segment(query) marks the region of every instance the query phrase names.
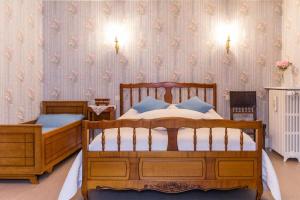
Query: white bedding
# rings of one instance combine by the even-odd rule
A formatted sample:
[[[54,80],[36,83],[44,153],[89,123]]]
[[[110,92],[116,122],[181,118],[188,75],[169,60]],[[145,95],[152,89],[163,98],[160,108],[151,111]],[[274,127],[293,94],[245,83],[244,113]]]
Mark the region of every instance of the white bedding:
[[[177,109],[171,105],[169,109],[156,110],[147,112],[140,114],[133,109],[131,109],[119,119],[149,119],[165,117],[181,117],[197,119],[223,119],[213,109],[206,113],[202,113],[194,111],[182,109]],[[82,176],[82,153],[80,152],[76,158],[69,172],[59,196],[59,200],[67,200],[73,197],[81,186]],[[281,200],[281,196],[277,177],[271,162],[267,154],[263,150],[263,178],[264,184],[268,186],[275,200]],[[178,130],[178,148],[180,151],[193,150],[193,129],[183,128]],[[163,128],[152,130],[152,150],[156,151],[167,150],[167,132]],[[121,151],[132,151],[133,147],[132,142],[132,134],[133,132],[131,128],[121,128]],[[136,147],[138,151],[148,151],[148,130],[140,128],[141,129],[136,129],[137,142]],[[209,129],[197,129],[197,150],[203,150],[201,151],[209,150],[208,137],[209,139]],[[117,131],[114,129],[109,129],[105,131],[106,143],[105,148],[106,151],[117,151]],[[240,131],[235,129],[228,129],[228,150],[240,150]],[[213,129],[213,139],[212,150],[224,150],[224,129],[220,128]],[[255,150],[255,143],[248,135],[244,134],[244,151],[251,151]],[[101,133],[92,142],[89,147],[89,151],[97,151],[101,150]]]

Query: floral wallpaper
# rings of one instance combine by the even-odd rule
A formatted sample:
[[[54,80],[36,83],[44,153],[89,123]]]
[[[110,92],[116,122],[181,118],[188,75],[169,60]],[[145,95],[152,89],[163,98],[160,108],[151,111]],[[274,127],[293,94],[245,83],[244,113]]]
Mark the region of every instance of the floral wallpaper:
[[[300,49],[300,0],[284,0],[283,3],[283,21],[282,19],[283,27],[283,33],[282,35],[283,39],[283,43],[282,58],[290,60],[293,64],[294,68],[293,67],[294,81],[295,86],[300,86],[300,74],[299,76],[300,59],[299,55]]]
[[[132,1],[44,1],[43,31],[44,39],[44,71],[45,75],[44,94],[44,99],[85,99],[89,100],[95,97],[110,97],[113,103],[119,104],[119,84],[125,82],[150,82],[167,81],[190,82],[216,82],[218,86],[218,112],[225,117],[229,117],[229,90],[256,90],[258,97],[258,112],[261,119],[267,120],[267,101],[264,86],[274,85],[278,84],[278,76],[273,66],[276,60],[280,59],[282,46],[281,32],[282,5],[280,0],[175,0]],[[226,54],[225,45],[218,44],[214,35],[217,25],[227,20],[238,23],[240,32],[239,39],[236,44],[231,46],[231,54]],[[130,34],[130,38],[126,45],[121,46],[120,53],[116,55],[113,42],[108,44],[105,40],[105,25],[109,22],[117,22],[123,24]]]
[[[42,98],[43,71],[42,64],[42,17],[41,19],[43,7],[42,2],[37,0],[1,0],[0,3],[0,123],[12,123],[21,122],[35,118],[39,112],[39,105]]]

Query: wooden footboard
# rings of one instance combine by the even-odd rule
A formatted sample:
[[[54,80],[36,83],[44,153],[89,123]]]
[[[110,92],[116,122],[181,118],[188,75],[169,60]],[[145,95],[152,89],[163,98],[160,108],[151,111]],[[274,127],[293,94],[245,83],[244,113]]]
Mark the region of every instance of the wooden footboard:
[[[37,183],[36,175],[42,173],[42,153],[41,149],[42,145],[42,134],[40,125],[30,124],[23,124],[19,125],[0,125],[0,179],[29,179],[33,183]]]
[[[124,190],[131,189],[140,191],[143,190],[155,190],[163,192],[176,193],[196,189],[206,190],[215,189],[220,189],[251,188],[257,190],[257,199],[260,199],[262,192],[262,122],[241,122],[226,120],[196,120],[180,118],[162,118],[164,119],[146,120],[119,120],[113,121],[91,122],[85,121],[83,133],[83,176],[82,193],[86,199],[88,189],[109,189]],[[98,128],[104,129],[114,128],[118,128],[117,139],[118,151],[113,152],[105,151],[105,134],[102,134],[102,151],[95,152],[87,150],[88,144],[89,130]],[[165,127],[168,131],[168,151],[152,151],[152,137],[151,130],[158,127]],[[178,129],[184,127],[194,129],[194,137],[193,139],[194,151],[178,151],[177,140]],[[133,151],[120,151],[121,141],[120,127],[129,127],[133,128]],[[148,139],[148,147],[149,151],[145,152],[140,151],[136,151],[136,128],[145,128],[149,130]],[[244,151],[244,142],[242,129],[250,129],[256,129],[256,151]],[[197,151],[197,128],[209,128],[209,151]],[[212,129],[221,127],[224,128],[224,151],[213,151],[213,138]],[[240,129],[240,151],[232,151],[228,150],[228,136],[230,133],[229,128]]]
[[[42,135],[42,129],[41,125],[31,124],[9,125],[0,125],[0,179],[28,179],[33,183],[37,183],[36,175],[40,175],[46,171],[50,173],[55,165],[76,151],[81,148],[82,141],[81,143],[82,122],[79,121],[57,129]]]

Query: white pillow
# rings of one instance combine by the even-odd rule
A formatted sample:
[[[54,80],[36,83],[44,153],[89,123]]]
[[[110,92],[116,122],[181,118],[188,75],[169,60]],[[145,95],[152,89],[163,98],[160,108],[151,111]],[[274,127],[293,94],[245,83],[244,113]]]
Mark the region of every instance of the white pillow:
[[[166,109],[178,109],[176,106],[176,104],[170,104],[168,108]]]
[[[142,119],[152,119],[170,117],[180,117],[194,119],[210,119],[210,116],[206,115],[203,113],[186,109],[157,109],[159,110],[154,110],[142,113],[138,116]]]

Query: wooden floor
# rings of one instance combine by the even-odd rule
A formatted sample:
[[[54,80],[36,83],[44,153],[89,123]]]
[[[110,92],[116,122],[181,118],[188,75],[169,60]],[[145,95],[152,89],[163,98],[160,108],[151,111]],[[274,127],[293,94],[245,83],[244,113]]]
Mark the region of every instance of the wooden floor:
[[[0,180],[0,200],[33,200],[31,199],[40,200],[56,200],[64,181],[68,171],[71,166],[76,154],[70,158],[66,160],[62,163],[55,167],[54,170],[50,176],[48,174],[42,175],[39,179],[41,184],[35,185],[31,185],[28,181],[16,180]],[[281,157],[273,153],[269,153],[270,157],[276,170],[280,183],[282,195],[282,200],[300,200],[300,164],[295,160],[290,160],[286,163],[283,162]],[[272,200],[272,198],[269,193],[270,192],[265,192],[263,196],[263,200]],[[81,198],[79,193],[73,200],[80,200]]]

